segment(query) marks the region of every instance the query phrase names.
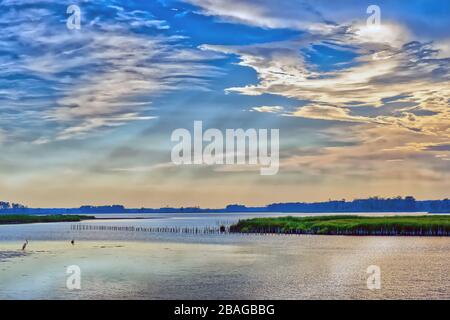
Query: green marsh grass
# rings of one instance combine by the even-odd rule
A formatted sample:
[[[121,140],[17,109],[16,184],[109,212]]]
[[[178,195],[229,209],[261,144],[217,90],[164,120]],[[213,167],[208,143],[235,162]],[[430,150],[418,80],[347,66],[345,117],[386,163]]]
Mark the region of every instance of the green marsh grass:
[[[450,216],[445,215],[411,216],[391,216],[371,217],[351,215],[336,215],[334,216],[292,217],[292,216],[273,218],[257,218],[239,221],[236,225],[231,226],[230,231],[240,233],[266,233],[289,234],[311,234],[334,235],[392,235],[425,236],[450,236]]]
[[[39,223],[62,222],[77,222],[88,219],[95,219],[91,216],[73,215],[8,215],[0,214],[0,224],[16,224]]]

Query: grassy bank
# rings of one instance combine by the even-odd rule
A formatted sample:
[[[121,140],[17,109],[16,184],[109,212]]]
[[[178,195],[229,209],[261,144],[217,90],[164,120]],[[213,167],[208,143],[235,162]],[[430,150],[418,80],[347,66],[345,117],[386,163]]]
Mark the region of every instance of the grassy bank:
[[[265,233],[288,234],[310,234],[333,235],[372,235],[413,236],[450,236],[450,216],[396,216],[370,217],[342,215],[338,216],[293,217],[265,218],[257,218],[241,221],[231,227],[229,231],[237,233]]]
[[[0,215],[0,224],[16,224],[39,223],[62,222],[78,222],[84,220],[90,219],[94,219],[94,216],[71,215]]]

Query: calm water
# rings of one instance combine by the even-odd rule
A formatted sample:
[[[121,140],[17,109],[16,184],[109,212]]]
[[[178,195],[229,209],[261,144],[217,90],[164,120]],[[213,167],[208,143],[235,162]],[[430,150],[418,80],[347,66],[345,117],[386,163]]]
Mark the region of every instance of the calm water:
[[[63,299],[67,298],[88,299],[267,299],[376,299],[386,298],[450,299],[450,238],[391,237],[288,236],[282,235],[198,235],[105,231],[75,231],[70,228],[73,223],[41,224],[0,226],[0,299]],[[179,214],[175,215],[147,215],[152,219],[85,221],[80,224],[87,224],[144,227],[157,226],[200,227],[227,224],[255,215],[225,214]],[[70,265],[79,265],[82,271],[82,290],[72,292],[66,288],[66,268]],[[372,264],[381,267],[382,290],[371,291],[367,289],[367,278],[366,269]],[[30,241],[25,255],[19,252],[25,238]],[[76,240],[76,246],[69,245],[71,238]]]

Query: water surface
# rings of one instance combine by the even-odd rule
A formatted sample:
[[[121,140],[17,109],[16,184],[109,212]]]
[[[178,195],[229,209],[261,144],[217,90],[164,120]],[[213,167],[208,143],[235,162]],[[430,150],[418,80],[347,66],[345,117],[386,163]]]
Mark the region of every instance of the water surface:
[[[87,231],[73,231],[70,227],[74,223],[53,223],[49,224],[15,225],[0,226],[0,299],[235,299],[429,299],[450,299],[450,265],[450,238],[403,237],[367,237],[300,235],[194,235],[166,233]],[[175,215],[151,215],[152,219],[85,221],[80,224],[92,224],[126,226],[168,226],[191,227],[217,226],[255,215],[223,214],[179,214]],[[82,271],[82,290],[72,291],[66,288],[66,268],[70,265],[79,265]],[[367,289],[366,268],[375,264],[381,268],[382,289],[373,291]],[[29,244],[25,254],[19,251],[25,239],[29,239]],[[75,246],[70,245],[71,238],[76,240]]]

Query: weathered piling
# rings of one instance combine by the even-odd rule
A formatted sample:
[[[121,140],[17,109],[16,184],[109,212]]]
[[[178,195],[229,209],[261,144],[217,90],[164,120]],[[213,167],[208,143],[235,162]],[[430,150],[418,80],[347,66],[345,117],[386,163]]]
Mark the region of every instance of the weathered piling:
[[[208,226],[202,227],[182,227],[170,226],[148,227],[123,226],[103,225],[78,224],[74,224],[70,226],[70,230],[77,231],[102,231],[125,232],[135,232],[158,233],[167,233],[190,234],[194,235],[207,234],[226,234],[230,233],[229,227],[222,225],[215,227]]]

